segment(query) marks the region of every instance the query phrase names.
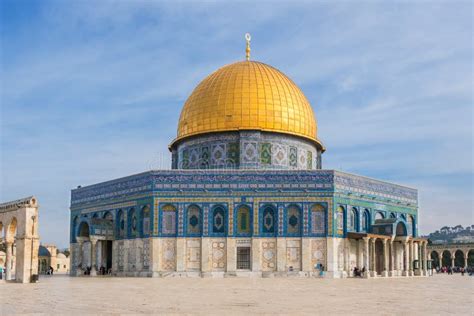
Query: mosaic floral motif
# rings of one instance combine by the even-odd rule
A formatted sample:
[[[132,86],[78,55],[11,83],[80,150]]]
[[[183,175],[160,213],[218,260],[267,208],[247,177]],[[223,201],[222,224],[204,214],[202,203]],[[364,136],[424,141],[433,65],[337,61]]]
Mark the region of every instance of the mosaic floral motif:
[[[341,206],[339,206],[336,211],[336,225],[338,234],[342,234],[343,233],[344,223],[344,208]]]
[[[134,269],[136,265],[136,251],[135,240],[133,240],[129,243],[128,256],[128,262],[129,270],[134,270]]]
[[[201,244],[200,239],[188,239],[186,242],[186,259],[187,257],[186,264],[187,270],[195,271],[199,271],[201,266]]]
[[[286,166],[287,164],[287,152],[286,147],[280,144],[275,144],[272,149],[273,155],[272,160],[273,158],[273,164],[281,166]]]
[[[185,169],[189,168],[189,151],[186,149],[182,151],[182,161],[181,166],[184,170]]]
[[[298,154],[299,158],[298,168],[301,169],[305,169],[307,167],[306,162],[306,151],[302,150],[299,150]]]
[[[224,242],[213,242],[212,245],[212,266],[213,270],[221,271],[225,268],[226,262],[226,258],[225,251],[226,251]]]
[[[142,257],[143,267],[146,271],[149,267],[150,261],[150,246],[149,239],[145,239],[143,240]]]
[[[310,151],[307,151],[307,169],[312,169],[313,167],[313,158],[312,154],[314,154]]]
[[[202,148],[201,146],[201,150],[200,163],[202,168],[207,167],[209,164],[209,159],[210,155],[209,148],[208,146],[203,146]]]
[[[289,149],[289,163],[290,167],[292,167],[296,168],[297,166],[297,148],[292,146]]]
[[[240,157],[240,150],[239,143],[237,142],[232,142],[228,144],[227,158],[229,162],[236,165],[236,167],[239,163]]]
[[[225,212],[223,208],[219,207],[218,207],[213,210],[213,233],[225,233]]]
[[[189,160],[189,167],[191,168],[195,168],[198,166],[199,160],[199,148],[195,147],[190,149]]]
[[[270,207],[266,207],[263,212],[263,233],[275,233],[275,213],[274,209]]]
[[[124,270],[125,256],[125,250],[124,243],[123,241],[119,241],[118,244],[118,269],[119,271],[123,271]]]
[[[326,261],[326,243],[325,239],[318,239],[316,240],[312,240],[311,243],[311,254],[312,266],[313,270],[317,270],[318,264],[321,265],[325,265]]]
[[[287,265],[293,267],[293,271],[300,271],[301,269],[301,245],[299,240],[287,240]]]
[[[217,145],[212,145],[212,153],[211,164],[214,166],[223,166],[225,165],[226,153],[226,145],[224,144],[215,144]]]
[[[272,241],[268,242],[264,241],[263,243],[262,241],[262,270],[265,271],[274,271],[276,267],[276,243]]]
[[[271,164],[272,162],[272,144],[270,143],[261,143],[260,146],[260,163],[263,164]]]
[[[208,206],[204,206],[203,209],[203,223],[204,221],[203,230],[203,234],[204,236],[208,236],[208,230],[209,220],[208,222],[209,214],[209,208]]]
[[[176,251],[175,246],[176,248],[176,244],[174,239],[170,240],[166,239],[163,242],[163,254],[162,261],[163,259],[162,267],[164,271],[175,271],[176,263],[175,257]]]
[[[257,147],[257,143],[253,142],[248,142],[250,143],[244,143],[244,151],[243,149],[244,156],[243,158],[244,162],[251,163],[256,163],[258,158],[257,152],[258,154]]]

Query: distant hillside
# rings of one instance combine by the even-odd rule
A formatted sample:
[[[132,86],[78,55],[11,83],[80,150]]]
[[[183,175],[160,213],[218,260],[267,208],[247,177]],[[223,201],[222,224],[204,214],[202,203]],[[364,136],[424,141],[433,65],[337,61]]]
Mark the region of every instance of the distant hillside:
[[[428,236],[423,236],[428,238],[431,242],[435,244],[440,243],[457,243],[474,242],[474,225],[468,226],[465,229],[461,224],[453,227],[444,226],[441,229],[429,234]]]

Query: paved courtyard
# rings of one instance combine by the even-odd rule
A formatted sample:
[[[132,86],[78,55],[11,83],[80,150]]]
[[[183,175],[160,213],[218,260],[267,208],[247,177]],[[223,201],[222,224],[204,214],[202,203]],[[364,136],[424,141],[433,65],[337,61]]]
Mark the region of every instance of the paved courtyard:
[[[139,313],[232,314],[348,314],[397,314],[402,315],[445,314],[473,315],[474,301],[474,277],[438,275],[430,278],[362,279],[348,279],[340,280],[284,278],[261,279],[247,278],[206,279],[196,278],[167,278],[161,279],[139,278],[75,278],[56,275],[52,277],[43,277],[38,284],[28,284],[0,283],[0,315],[35,313],[71,315],[72,314],[98,314],[111,313],[120,314]]]

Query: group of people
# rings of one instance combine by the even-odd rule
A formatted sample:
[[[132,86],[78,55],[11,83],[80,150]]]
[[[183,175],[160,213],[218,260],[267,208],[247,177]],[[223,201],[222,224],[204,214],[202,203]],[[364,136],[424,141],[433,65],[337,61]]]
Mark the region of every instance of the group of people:
[[[437,273],[448,273],[446,274],[451,275],[454,273],[460,273],[464,276],[465,273],[468,273],[470,277],[471,276],[474,275],[474,268],[470,267],[466,268],[466,269],[463,267],[456,267],[444,266],[442,267],[437,267],[436,270]]]
[[[357,268],[359,267],[354,267],[353,271],[354,275],[354,277],[363,277],[363,276],[365,272],[365,267],[364,267],[361,269]]]
[[[49,275],[53,275],[54,271],[53,267],[51,266],[50,265],[48,269],[47,267],[46,274]]]

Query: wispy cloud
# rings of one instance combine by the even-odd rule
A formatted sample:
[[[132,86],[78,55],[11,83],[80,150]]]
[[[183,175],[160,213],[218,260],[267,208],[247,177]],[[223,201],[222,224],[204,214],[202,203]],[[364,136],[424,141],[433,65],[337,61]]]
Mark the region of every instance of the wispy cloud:
[[[68,244],[69,190],[80,184],[84,185],[163,166],[169,159],[166,146],[174,138],[180,109],[186,98],[202,78],[221,66],[244,58],[243,33],[252,32],[252,57],[279,68],[300,85],[315,109],[320,135],[328,149],[324,156],[324,167],[336,168],[415,186],[420,190],[422,231],[427,232],[446,224],[471,223],[473,206],[472,47],[472,3],[467,1],[444,2],[392,3],[360,2],[319,2],[235,3],[123,1],[2,1],[1,117],[1,201],[35,193],[41,202],[41,234],[43,241]]]

